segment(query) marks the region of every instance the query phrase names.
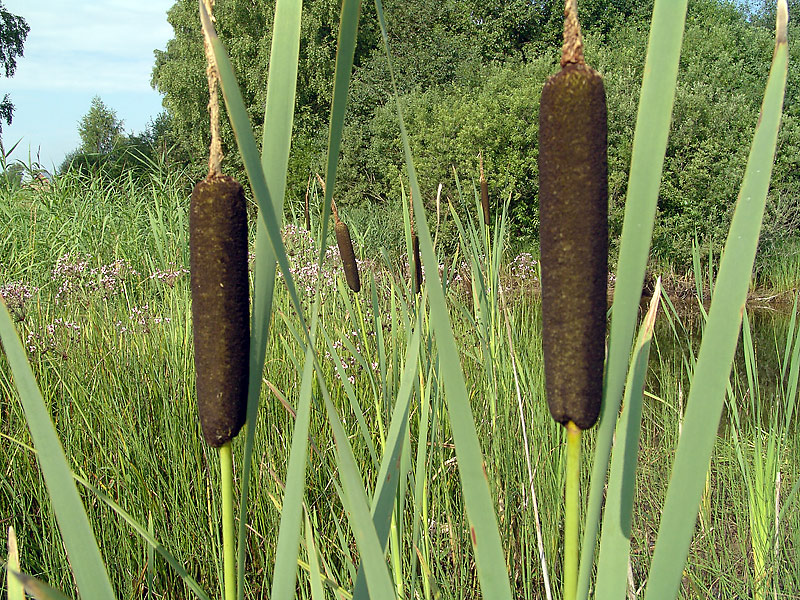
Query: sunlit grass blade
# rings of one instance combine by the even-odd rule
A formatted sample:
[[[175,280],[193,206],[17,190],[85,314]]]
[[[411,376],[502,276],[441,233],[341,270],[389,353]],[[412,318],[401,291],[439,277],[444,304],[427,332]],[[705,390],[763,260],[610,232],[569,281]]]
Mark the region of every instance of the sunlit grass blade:
[[[656,285],[649,309],[641,326],[632,357],[632,366],[628,374],[622,411],[617,429],[615,444],[612,456],[606,500],[607,506],[603,519],[595,597],[622,599],[625,595],[630,552],[631,526],[642,412],[642,396],[648,365],[650,347],[658,308],[660,303],[661,286],[659,278]]]
[[[449,358],[440,365],[445,388],[445,393],[466,509],[470,525],[470,532],[480,584],[484,597],[496,600],[511,599],[511,590],[494,507],[484,465],[484,461],[473,417],[459,356],[459,350],[455,340],[438,268],[438,264],[420,192],[393,71],[385,19],[381,0],[375,2],[392,81],[408,176],[411,184],[415,218],[425,272],[428,279],[426,286],[429,296],[432,324],[440,353]]]
[[[6,574],[7,600],[24,600],[24,592],[20,579],[13,574],[20,572],[19,556],[16,535],[13,527],[9,527],[8,532],[8,555],[6,567]]]
[[[178,559],[157,540],[150,529],[146,528],[135,519],[108,495],[94,486],[78,474],[73,473],[72,477],[82,485],[124,520],[148,545],[162,556],[178,576],[183,580],[186,585],[195,595],[199,600],[209,600],[209,597],[197,582],[186,570]]]
[[[277,600],[294,598],[296,591],[296,562],[298,557],[302,506],[306,471],[310,414],[313,382],[313,344],[307,347],[298,403],[287,470],[286,480],[273,576],[271,598]],[[311,331],[316,331],[316,309]]]
[[[419,356],[420,332],[420,319],[412,333],[408,343],[400,386],[387,435],[386,448],[381,462],[371,506],[373,522],[382,548],[386,548],[393,509],[399,481],[398,473],[400,469],[400,452],[408,434],[409,411],[413,390]],[[354,599],[368,599],[367,589],[362,566],[360,564],[353,595]]]
[[[305,531],[306,551],[308,558],[311,592],[311,596],[312,600],[325,600],[325,596],[323,586],[313,531],[307,511],[304,513],[305,521]]]
[[[21,582],[26,592],[37,600],[70,600],[66,595],[52,587],[29,575],[13,571],[12,576]]]
[[[589,588],[612,439],[623,391],[651,239],[673,104],[687,4],[687,0],[655,0],[634,138],[630,172],[611,320],[605,371],[603,401],[598,428],[582,545],[577,597],[582,600],[588,597]]]
[[[362,561],[369,597],[373,599],[395,599],[394,591],[381,543],[374,525],[362,478],[346,433],[325,386],[321,384],[320,389],[323,396],[329,422],[336,444],[336,461],[339,468],[342,485],[340,496],[345,507],[350,526]]]
[[[37,454],[38,460],[51,501],[54,513],[79,591],[84,598],[114,598],[115,595],[90,523],[72,477],[72,472],[17,333],[5,304],[0,300],[0,338],[10,366]]]
[[[674,597],[678,590],[691,539],[706,472],[718,426],[726,387],[736,346],[768,190],[781,115],[788,67],[788,44],[786,36],[787,9],[785,0],[778,2],[778,18],[775,50],[759,119],[754,136],[743,181],[725,248],[721,260],[709,314],[687,404],[683,428],[677,450],[646,591],[646,598]]]

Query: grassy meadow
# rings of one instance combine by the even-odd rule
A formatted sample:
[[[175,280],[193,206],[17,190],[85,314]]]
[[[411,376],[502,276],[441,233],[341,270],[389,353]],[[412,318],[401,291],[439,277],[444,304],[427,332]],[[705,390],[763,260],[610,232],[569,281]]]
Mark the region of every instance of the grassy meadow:
[[[581,437],[573,415],[563,427],[552,419],[545,401],[538,257],[512,244],[508,200],[484,226],[475,174],[453,174],[454,191],[435,198],[421,192],[381,1],[374,2],[405,161],[397,186],[401,202],[359,213],[342,204],[339,213],[354,235],[362,289],[343,271],[330,220],[361,10],[359,0],[342,0],[337,41],[323,189],[310,190],[310,226],[287,190],[304,13],[299,2],[277,0],[260,147],[231,61],[204,4],[197,7],[249,187],[251,319],[246,428],[218,453],[203,442],[196,414],[192,318],[189,267],[189,194],[195,178],[162,160],[115,175],[70,168],[46,182],[0,181],[0,338],[0,523],[8,534],[3,584],[9,600],[23,600],[21,585],[40,600],[82,598],[373,599],[650,598],[800,598],[800,444],[795,417],[800,368],[796,246],[788,236],[768,248],[783,257],[752,275],[768,198],[788,76],[788,7],[778,1],[772,61],[723,252],[695,244],[689,277],[652,264],[653,274],[670,273],[665,287],[645,276],[654,233],[687,12],[687,0],[655,2],[644,64],[619,242],[614,241],[610,312],[602,397],[580,398],[600,407],[599,423]],[[749,293],[768,287],[788,300],[772,321],[746,304]],[[417,295],[412,286],[413,248],[419,247],[425,283]],[[567,346],[582,334],[575,327],[554,340]]]
[[[119,598],[183,598],[191,595],[185,583],[109,505],[111,500],[155,535],[211,597],[218,597],[221,557],[218,497],[219,465],[202,439],[195,411],[188,263],[187,217],[190,183],[185,174],[154,165],[149,180],[105,181],[98,177],[56,176],[48,186],[0,191],[0,285],[77,481],[89,483],[99,494],[78,486]],[[473,221],[467,220],[458,253],[439,257],[460,357],[439,354],[424,315],[407,438],[401,457],[405,496],[399,494],[389,537],[389,561],[398,597],[455,599],[480,597],[447,407],[438,370],[442,361],[462,362],[515,598],[560,598],[564,454],[561,428],[550,419],[545,400],[535,257],[504,253],[508,240],[500,238],[486,258],[469,241],[482,239]],[[788,315],[745,339],[730,380],[727,409],[716,441],[680,594],[682,598],[743,598],[767,589],[776,598],[800,598],[800,512],[795,509],[800,469],[800,437],[795,424],[785,421],[797,392],[785,386],[800,360],[790,357],[797,333]],[[359,244],[359,227],[351,225],[360,262],[363,289],[356,296],[346,287],[335,247],[326,256],[318,345],[327,385],[368,490],[374,488],[394,401],[400,388],[406,342],[422,301],[413,298],[402,248],[380,253]],[[269,596],[292,430],[303,367],[303,345],[294,308],[279,277],[267,349],[253,467],[245,587],[246,598]],[[640,592],[647,576],[702,325],[684,312],[670,314],[666,302],[658,323],[646,381],[633,519],[629,590]],[[75,586],[4,353],[0,358],[0,524],[17,532],[22,570],[69,594]],[[350,598],[359,562],[338,484],[339,468],[319,396],[312,399],[310,445],[304,506],[313,538],[304,539],[298,561],[297,597],[312,598],[312,552],[328,597]],[[320,226],[314,217],[310,233],[297,220],[281,232],[302,302],[310,305],[317,267],[314,239]],[[473,259],[484,275],[499,270],[500,294],[487,294],[469,264]],[[466,213],[478,216],[472,198],[452,200],[470,205]],[[591,453],[594,432],[584,436],[585,453]],[[539,559],[538,527],[544,560]]]

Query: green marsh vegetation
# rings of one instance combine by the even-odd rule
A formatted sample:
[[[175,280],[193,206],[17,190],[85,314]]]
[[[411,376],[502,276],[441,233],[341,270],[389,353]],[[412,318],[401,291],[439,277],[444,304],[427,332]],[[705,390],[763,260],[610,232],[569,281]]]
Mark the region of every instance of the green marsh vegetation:
[[[426,219],[410,146],[403,194],[409,185],[425,275],[420,298],[411,293],[409,273],[359,245],[358,227],[352,223],[363,288],[355,295],[347,287],[330,234],[330,189],[313,197],[321,212],[310,232],[263,216],[282,214],[295,80],[290,76],[301,27],[292,5],[282,3],[273,55],[263,158],[249,135],[230,75],[223,72],[224,91],[260,214],[253,234],[254,356],[264,362],[251,379],[247,432],[234,441],[236,501],[246,495],[246,520],[239,518],[239,597],[406,597],[443,598],[562,597],[564,451],[561,427],[552,421],[544,401],[539,304],[525,293],[536,266],[506,251],[510,222],[499,214],[489,231],[483,226],[479,195],[458,179],[441,217],[455,230],[456,252],[435,254],[435,219]],[[11,314],[2,324],[2,515],[19,540],[19,569],[74,597],[77,585],[83,597],[155,597],[221,597],[220,472],[201,436],[195,412],[188,276],[188,198],[191,176],[155,165],[147,179],[113,180],[76,174],[53,178],[48,188],[3,190],[3,267],[4,297]],[[773,343],[752,344],[743,336],[746,358],[728,378],[738,334],[736,315],[745,300],[757,237],[758,201],[739,205],[757,211],[735,221],[731,258],[715,267],[715,295],[702,328],[703,346],[661,299],[669,328],[651,338],[645,326],[629,358],[648,250],[627,253],[629,234],[621,242],[607,371],[605,410],[615,414],[626,377],[630,377],[615,445],[598,562],[582,559],[578,595],[602,585],[627,592],[629,555],[631,585],[653,597],[793,596],[798,588],[798,437],[788,409],[795,404],[798,368],[796,319],[776,328]],[[357,5],[345,1],[332,111],[326,181],[334,181],[349,73]],[[676,67],[683,18],[663,12],[663,1],[654,15],[651,51]],[[771,156],[769,136],[757,136],[743,197],[765,199]],[[645,192],[628,213],[652,224],[660,172],[644,173],[633,162],[630,185]],[[72,499],[44,447],[49,422],[63,445],[78,491]],[[666,143],[672,93],[642,92],[642,108],[658,118],[646,119]],[[777,133],[784,43],[766,95],[761,132]],[[604,416],[582,449],[606,471],[600,447],[615,419]],[[594,481],[584,498],[582,530],[591,530],[595,499],[605,486]],[[87,527],[68,528],[63,515],[84,506]],[[758,373],[761,356],[780,355],[780,373]],[[764,398],[754,374],[775,380],[775,394]],[[644,83],[675,88],[674,78],[659,72]],[[664,543],[664,521],[687,534]],[[670,469],[688,461],[699,465],[688,477]],[[703,435],[712,440],[709,448],[683,445]],[[410,246],[410,217],[396,222]],[[640,431],[634,407],[643,385]],[[634,150],[634,155],[660,154],[657,147]],[[728,410],[718,428],[724,400],[739,411]],[[679,497],[667,490],[682,476]],[[14,329],[26,348],[14,350]],[[596,550],[591,535],[582,554]],[[589,488],[589,463],[581,480]],[[277,259],[281,274],[272,290]],[[620,516],[631,507],[631,523]]]

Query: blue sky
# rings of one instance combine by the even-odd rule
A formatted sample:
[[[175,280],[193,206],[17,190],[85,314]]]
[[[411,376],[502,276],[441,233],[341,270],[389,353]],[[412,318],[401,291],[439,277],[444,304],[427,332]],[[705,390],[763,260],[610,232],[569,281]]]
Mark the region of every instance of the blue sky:
[[[155,49],[164,49],[173,32],[166,20],[166,13],[175,0],[146,0],[138,2],[126,0],[4,0],[5,9],[26,19],[30,29],[24,48],[24,56],[17,59],[17,71],[11,79],[0,77],[0,96],[8,92],[15,107],[12,126],[3,126],[2,140],[6,150],[18,140],[22,140],[11,158],[37,160],[48,170],[59,166],[65,155],[79,145],[78,120],[88,112],[92,98],[96,95],[122,119],[127,133],[143,131],[150,119],[161,111],[161,96],[149,86]]]

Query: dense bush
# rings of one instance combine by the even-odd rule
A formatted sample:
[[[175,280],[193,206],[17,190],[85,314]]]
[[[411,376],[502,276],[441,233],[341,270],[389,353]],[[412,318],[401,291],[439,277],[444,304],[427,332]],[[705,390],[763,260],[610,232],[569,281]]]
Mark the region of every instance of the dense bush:
[[[673,115],[659,199],[652,253],[655,260],[682,268],[688,266],[695,237],[718,253],[725,241],[759,111],[775,41],[772,29],[747,22],[733,6],[709,1],[693,2],[688,16]],[[478,156],[482,151],[494,205],[509,198],[515,239],[532,244],[537,239],[538,221],[537,145],[538,141],[538,98],[546,77],[557,70],[557,47],[525,63],[509,61],[484,67],[476,76],[477,84],[441,86],[402,98],[424,200],[431,202],[438,184],[443,182],[446,196],[455,196],[454,168],[470,196],[478,175]],[[621,229],[648,28],[639,21],[617,28],[611,36],[587,35],[587,61],[604,74],[609,112],[609,192],[612,250],[614,254]],[[404,168],[394,105],[392,101],[376,111],[367,123],[351,124],[346,133],[339,192],[344,202],[373,202],[399,197]],[[797,83],[789,85],[761,249],[795,232],[800,216],[800,193],[797,175],[800,137],[795,101]],[[796,62],[790,62],[790,69],[797,74]],[[790,83],[798,80],[790,72]]]

